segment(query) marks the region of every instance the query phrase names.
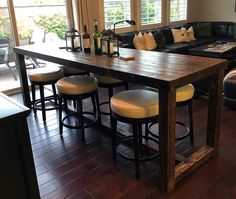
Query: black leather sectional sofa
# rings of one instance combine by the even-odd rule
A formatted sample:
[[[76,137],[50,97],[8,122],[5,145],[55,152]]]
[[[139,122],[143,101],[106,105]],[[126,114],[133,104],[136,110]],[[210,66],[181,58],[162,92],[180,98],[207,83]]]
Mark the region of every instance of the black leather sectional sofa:
[[[159,47],[153,50],[160,52],[175,53],[188,54],[188,49],[196,47],[201,45],[210,43],[221,40],[222,41],[236,41],[236,30],[234,30],[236,27],[236,23],[230,22],[190,22],[192,23],[179,24],[181,25],[173,26],[167,26],[159,28],[140,31],[143,32],[151,32],[154,34],[158,31],[162,33],[164,36],[166,41],[164,47],[159,48]],[[192,42],[188,42],[180,43],[175,44],[174,41],[171,30],[172,28],[179,29],[182,27],[188,28],[190,27],[193,26],[196,40]],[[139,33],[139,31],[135,31],[131,32],[123,33],[119,34],[119,39],[124,47],[129,48],[134,48],[133,43],[133,39],[135,35]],[[210,24],[211,28],[211,36],[207,37],[198,35],[198,25],[205,24],[207,23]]]
[[[140,31],[143,32],[151,32],[154,34],[157,32],[161,32],[165,38],[165,44],[161,46],[156,46],[158,47],[152,51],[155,51],[169,53],[189,54],[189,49],[206,44],[213,43],[217,41],[228,42],[236,42],[236,23],[230,22],[192,22],[190,23],[186,23],[175,26],[167,26],[159,28]],[[181,27],[185,27],[187,29],[192,26],[194,29],[194,33],[196,40],[191,42],[178,43],[174,43],[174,39],[172,35],[171,28],[180,29]],[[119,40],[122,44],[123,47],[128,48],[134,48],[133,43],[133,39],[135,35],[139,33],[139,31],[134,31],[132,32],[122,33],[118,35]],[[194,83],[196,97],[208,91],[208,80],[205,79]],[[229,69],[226,71],[229,71],[235,63],[232,61],[236,59],[236,50],[233,51],[226,54],[224,58],[225,58],[231,61],[229,65]],[[207,23],[209,28],[210,25],[210,35],[205,35],[200,34],[199,27],[206,25]],[[201,56],[207,56],[203,51]],[[203,31],[205,30],[201,30],[201,32]]]

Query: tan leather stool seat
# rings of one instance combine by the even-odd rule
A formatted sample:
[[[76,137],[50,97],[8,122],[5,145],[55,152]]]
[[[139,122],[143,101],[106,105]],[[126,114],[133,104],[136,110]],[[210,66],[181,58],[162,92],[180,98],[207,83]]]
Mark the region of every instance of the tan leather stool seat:
[[[187,84],[189,85],[186,85],[177,89],[176,92],[176,102],[181,102],[186,101],[193,98],[194,92],[194,86],[191,84]]]
[[[110,101],[111,106],[111,110],[118,115],[129,118],[133,118],[137,119],[153,117],[158,115],[159,111],[159,106],[158,93],[154,92],[155,91],[143,90],[127,90],[129,91],[125,91],[115,94],[111,99],[111,103]]]
[[[191,84],[187,84],[189,85],[186,85],[177,89],[176,90],[176,102],[181,102],[186,101],[192,98],[194,94],[194,86]],[[153,91],[158,92],[158,89],[151,87],[147,87],[147,89]]]
[[[90,75],[94,77],[98,80],[98,83],[105,84],[111,84],[122,83],[123,81],[122,80],[107,76],[103,76],[92,74]]]
[[[29,71],[28,76],[30,80],[30,81],[39,82],[46,82],[55,81],[63,77],[64,76],[63,71],[60,67],[43,67],[41,68],[33,69]]]
[[[61,79],[57,82],[57,88],[59,93],[61,93],[71,95],[77,95],[89,93],[96,90],[98,87],[98,83],[96,78],[89,76],[78,76],[80,75],[76,76],[65,77]]]
[[[81,70],[78,68],[76,68],[68,66],[61,66],[61,68],[62,68],[65,75],[65,76],[70,75],[77,75],[81,73],[82,74],[86,72],[82,70]]]

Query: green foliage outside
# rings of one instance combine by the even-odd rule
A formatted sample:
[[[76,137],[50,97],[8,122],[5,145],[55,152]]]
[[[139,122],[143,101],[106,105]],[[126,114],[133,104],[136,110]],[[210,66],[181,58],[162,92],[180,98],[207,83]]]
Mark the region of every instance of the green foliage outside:
[[[66,27],[67,29],[66,22],[66,17],[64,16],[52,15],[54,16],[45,16],[33,17],[32,19],[35,24],[35,26],[39,26],[45,29],[47,33],[48,32],[53,32],[57,34],[60,39],[64,39],[66,32]],[[10,31],[9,33],[10,27],[9,17],[4,16],[0,16],[0,38],[9,38],[10,36]],[[35,27],[30,26],[26,26],[28,25],[24,22],[20,22],[19,24],[18,22],[18,29],[19,39],[24,39],[28,38],[32,35],[34,28]]]
[[[145,1],[141,1],[141,16],[142,24],[144,24],[148,22],[149,23],[155,23],[157,21],[158,11],[156,7],[155,6],[156,0],[147,0]]]
[[[118,21],[125,20],[126,18],[124,14],[125,13],[125,9],[123,4],[122,3],[118,3],[114,2],[115,3],[110,3],[111,8],[113,4],[114,5],[118,6],[114,9],[114,8],[107,11],[107,23],[106,25],[110,26],[114,24],[114,23]]]
[[[9,21],[9,18],[5,16],[0,16],[0,39],[5,39],[9,38],[10,34],[6,27],[8,27],[9,23],[8,25]]]
[[[47,32],[53,32],[57,34],[60,39],[64,39],[66,32],[67,28],[66,21],[66,17],[64,16],[55,15],[51,16],[46,16],[41,15],[41,16],[33,18],[34,23],[39,26],[44,28],[46,31]]]

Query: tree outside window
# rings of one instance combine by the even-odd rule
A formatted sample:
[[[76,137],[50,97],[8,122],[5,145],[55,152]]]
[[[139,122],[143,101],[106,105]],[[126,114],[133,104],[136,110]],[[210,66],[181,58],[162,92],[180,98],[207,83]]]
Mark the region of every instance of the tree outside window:
[[[141,0],[141,25],[146,25],[150,24],[161,23],[161,9],[162,11],[161,4],[161,0]]]
[[[104,0],[104,7],[105,23],[105,27],[111,26],[115,23],[122,20],[131,19],[130,2],[130,0]],[[125,23],[121,23],[116,26],[117,28],[122,27],[127,27],[127,24]]]

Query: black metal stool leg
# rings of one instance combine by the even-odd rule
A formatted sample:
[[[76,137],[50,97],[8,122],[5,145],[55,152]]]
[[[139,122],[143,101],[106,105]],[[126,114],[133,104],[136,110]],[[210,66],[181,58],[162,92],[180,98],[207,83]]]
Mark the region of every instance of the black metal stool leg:
[[[145,139],[148,140],[149,132],[148,123],[145,123]]]
[[[117,159],[116,144],[116,138],[117,124],[117,120],[113,118],[111,118],[112,128],[112,148],[113,156],[113,160],[116,160]]]
[[[77,109],[79,122],[81,129],[82,137],[82,141],[85,141],[85,138],[84,125],[83,111],[82,100],[80,99],[78,99],[77,104]]]
[[[110,121],[110,126],[112,126],[111,121],[112,116],[110,104],[111,97],[113,96],[113,88],[111,87],[109,87],[108,90],[109,103],[109,107]]]
[[[190,100],[188,104],[188,108],[189,122],[189,127],[190,139],[190,143],[193,144],[194,143],[194,139],[193,126],[193,117],[192,104],[192,100]]]
[[[139,139],[138,137],[139,146],[140,150],[142,147],[142,136],[143,138],[142,133],[142,124],[138,124],[138,133]]]
[[[91,99],[91,101],[93,105],[93,113],[96,114],[96,109],[97,111],[96,106],[96,104],[94,96],[92,96]]]
[[[61,138],[63,133],[63,128],[62,115],[62,111],[63,107],[62,103],[62,99],[63,98],[59,97],[59,131]]]
[[[36,94],[35,91],[36,93],[35,88],[35,84],[31,82],[32,98],[32,102],[34,114],[36,114],[37,110],[34,105],[35,105],[36,98]]]
[[[97,121],[100,127],[101,125],[101,113],[100,108],[99,101],[98,90],[95,94],[95,98],[94,103],[96,105],[95,110],[97,106]]]
[[[54,99],[54,104],[57,106],[58,105],[57,100],[57,96],[55,84],[52,84],[53,95]]]
[[[42,85],[39,86],[40,90],[41,104],[42,110],[42,114],[43,120],[45,123],[46,119],[45,104],[44,90],[44,86]]]
[[[134,148],[134,158],[135,164],[136,178],[139,179],[140,177],[139,159],[139,144],[138,139],[139,141],[138,130],[138,125],[139,124],[135,123],[133,125],[133,132]]]

